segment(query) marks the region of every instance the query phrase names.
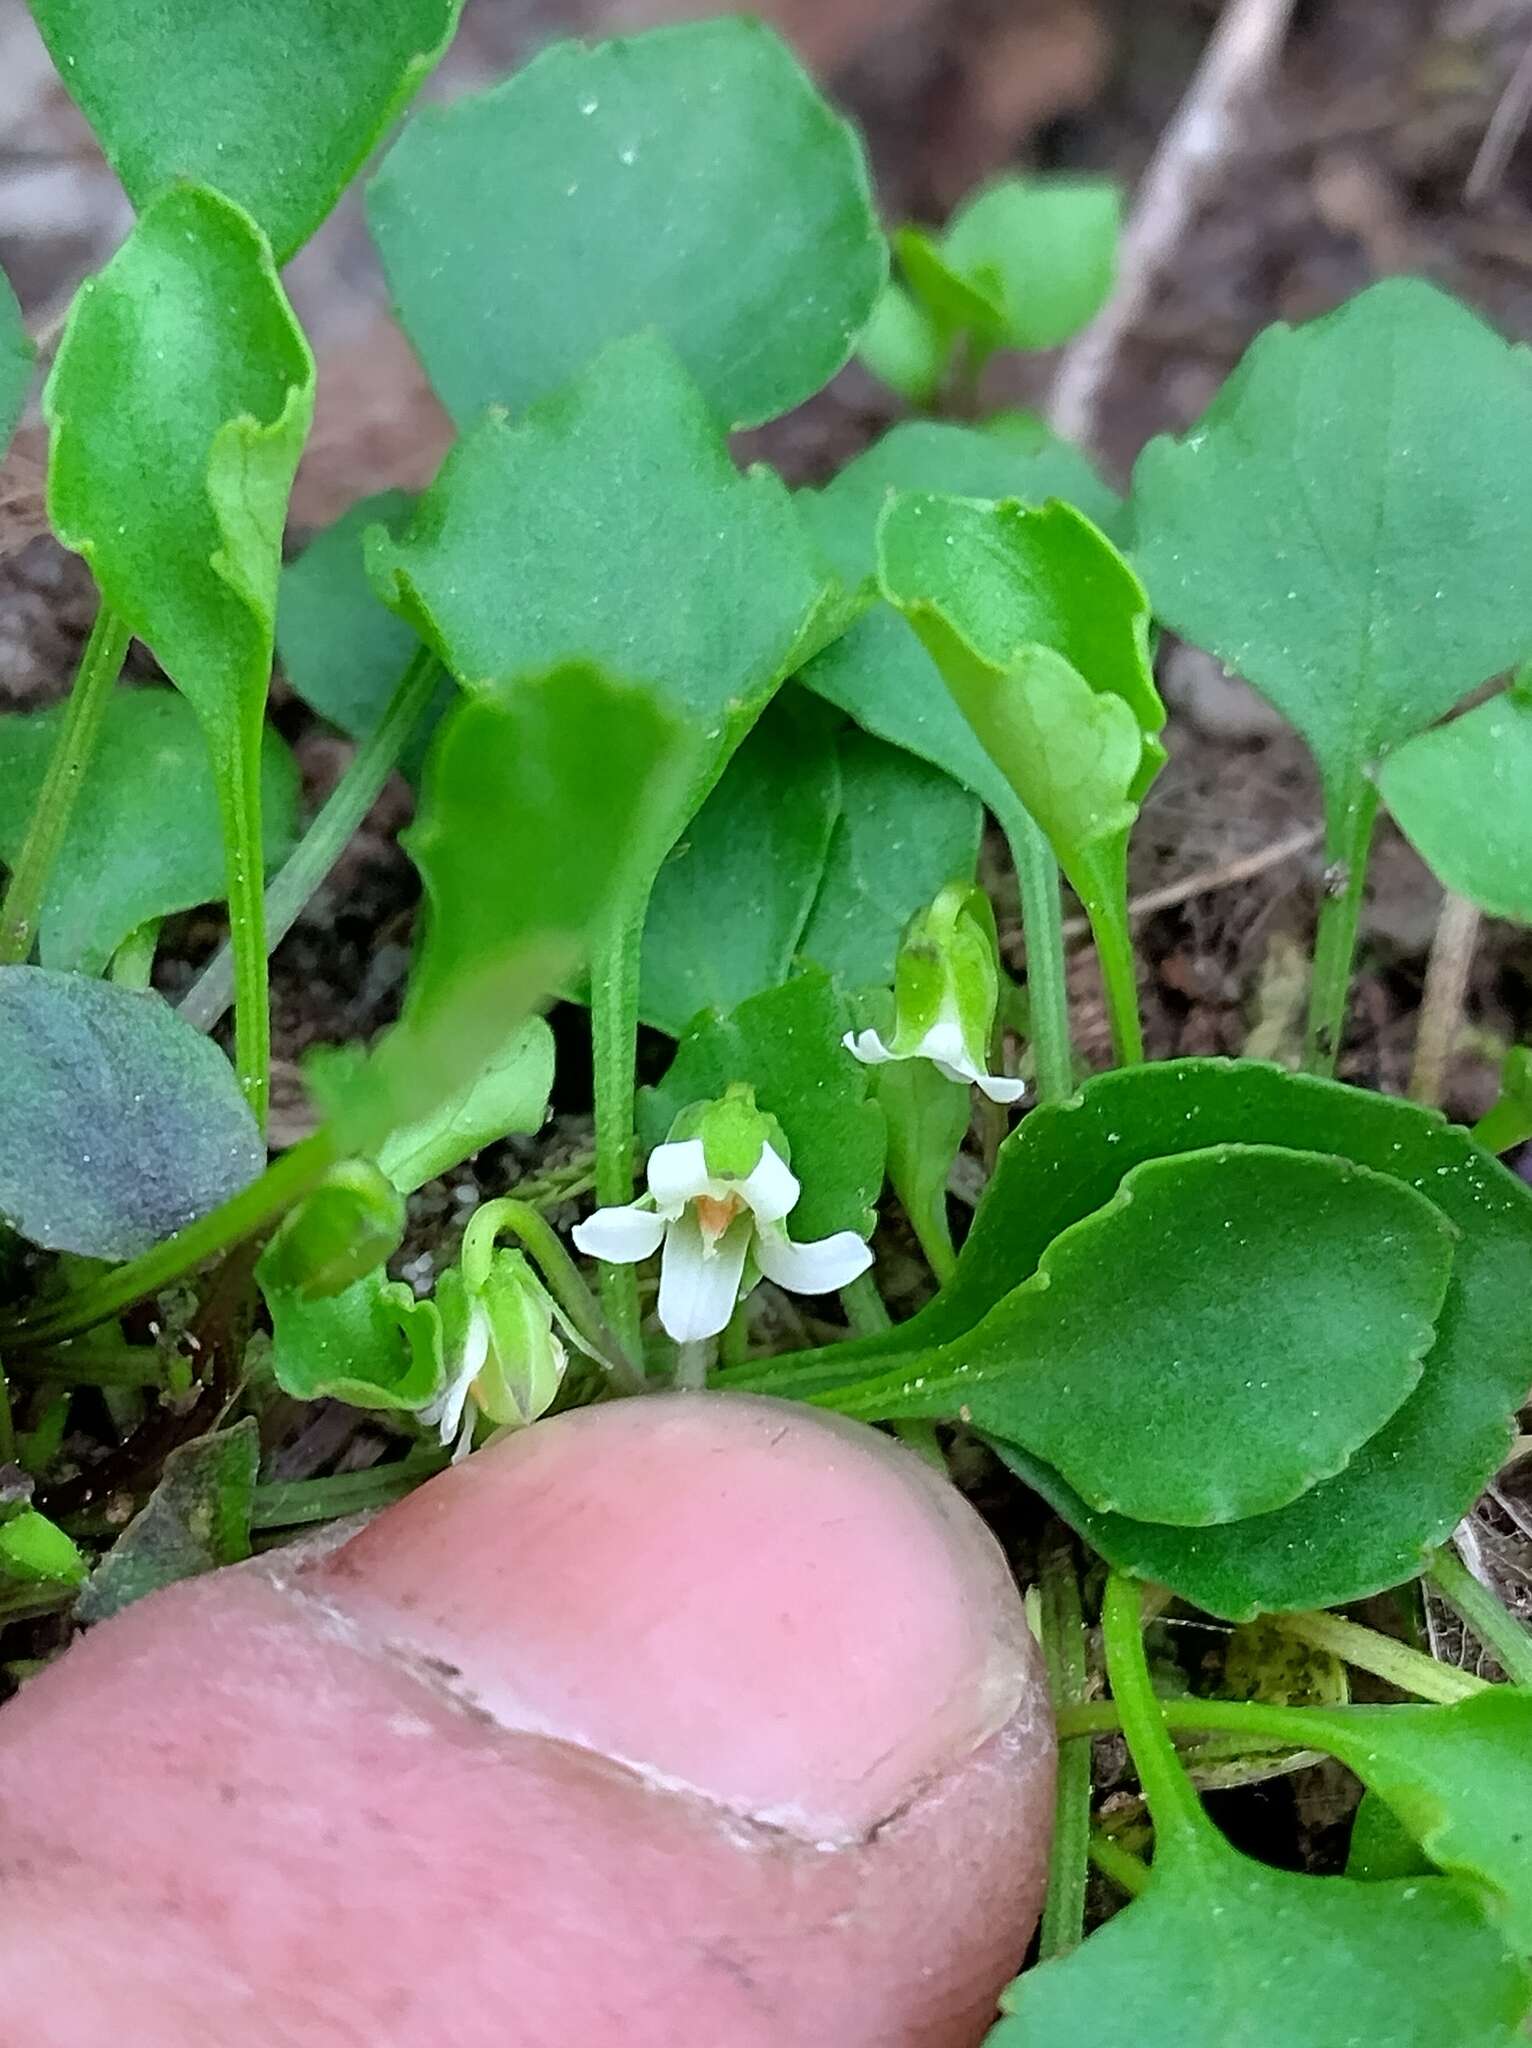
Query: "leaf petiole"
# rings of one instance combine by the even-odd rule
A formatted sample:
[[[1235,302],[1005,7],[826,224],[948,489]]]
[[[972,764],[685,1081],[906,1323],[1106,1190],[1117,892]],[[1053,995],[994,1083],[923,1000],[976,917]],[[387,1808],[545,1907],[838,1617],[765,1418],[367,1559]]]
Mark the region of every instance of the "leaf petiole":
[[[1345,1028],[1350,986],[1369,855],[1379,800],[1376,788],[1359,765],[1353,769],[1335,801],[1327,805],[1326,890],[1317,925],[1304,1066],[1307,1071],[1328,1077],[1334,1072]]]
[[[590,1353],[624,1394],[642,1394],[648,1388],[642,1372],[614,1333],[555,1230],[534,1206],[509,1196],[487,1203],[477,1211],[468,1229],[481,1240],[505,1232],[515,1237],[538,1267],[547,1288]]]
[[[1067,1953],[1083,1941],[1088,1854],[1094,1857],[1095,1845],[1091,1831],[1092,1761],[1089,1741],[1073,1738],[1059,1742],[1057,1792],[1047,1891],[1039,1933],[1039,1961]],[[1042,1556],[1039,1580],[1041,1599],[1041,1638],[1056,1713],[1084,1700],[1088,1679],[1084,1626],[1075,1545],[1061,1525],[1054,1525],[1055,1540]]]
[[[1205,1815],[1198,1794],[1174,1750],[1162,1704],[1153,1690],[1142,1634],[1143,1594],[1140,1583],[1113,1571],[1108,1579],[1102,1610],[1102,1632],[1109,1680],[1122,1732],[1126,1737],[1156,1832],[1157,1861],[1170,1853],[1200,1853],[1216,1835]]]
[[[1040,827],[1018,800],[999,817],[1017,871],[1026,954],[1026,986],[1029,1000],[1031,1044],[1040,1102],[1062,1101],[1075,1091],[1075,1071],[1071,1043],[1059,869],[1055,855]]]
[[[622,1206],[632,1202],[636,1162],[636,1061],[643,924],[652,882],[652,875],[618,907],[592,956],[590,1004],[593,1062],[597,1200],[604,1206]],[[608,1318],[625,1354],[637,1353],[641,1342],[637,1270],[631,1265],[603,1264],[600,1275],[601,1295]]]
[[[1276,1614],[1268,1618],[1275,1628],[1301,1642],[1326,1651],[1416,1697],[1441,1704],[1452,1704],[1486,1688],[1487,1682],[1373,1630],[1330,1612]]]
[[[1532,1635],[1471,1572],[1451,1546],[1443,1546],[1435,1555],[1425,1574],[1449,1605],[1496,1658],[1513,1684],[1532,1688]]]
[[[0,966],[26,962],[32,949],[51,871],[64,840],[73,809],[101,732],[131,637],[127,624],[103,602],[98,611],[78,667],[43,781],[0,909]]]

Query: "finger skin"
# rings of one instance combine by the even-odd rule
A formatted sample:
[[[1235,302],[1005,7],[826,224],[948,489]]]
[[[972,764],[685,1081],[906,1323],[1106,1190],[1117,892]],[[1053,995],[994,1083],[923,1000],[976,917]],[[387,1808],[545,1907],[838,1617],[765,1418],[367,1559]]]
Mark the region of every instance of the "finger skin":
[[[957,1494],[902,1446],[799,1406],[740,1397],[673,1395],[580,1411],[504,1441],[437,1479],[329,1554],[274,1558],[166,1590],[101,1627],[28,1686],[0,1717],[0,1977],[9,2039],[72,2048],[531,2048],[964,2048],[981,2040],[1038,1913],[1051,1815],[1053,1740],[1040,1664],[997,1547]]]

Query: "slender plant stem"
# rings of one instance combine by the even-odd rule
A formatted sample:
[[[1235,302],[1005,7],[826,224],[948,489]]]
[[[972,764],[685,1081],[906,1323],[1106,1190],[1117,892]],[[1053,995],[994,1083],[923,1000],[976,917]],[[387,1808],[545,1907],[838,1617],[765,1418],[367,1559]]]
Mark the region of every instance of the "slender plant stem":
[[[1131,1897],[1137,1897],[1147,1886],[1151,1874],[1144,1862],[1103,1830],[1096,1830],[1090,1834],[1088,1845],[1088,1859],[1114,1883]],[[1046,1960],[1046,1954],[1040,1947],[1039,1960]]]
[[[1210,1828],[1196,1791],[1174,1751],[1160,1703],[1153,1690],[1142,1636],[1142,1594],[1138,1583],[1114,1572],[1108,1580],[1102,1611],[1102,1629],[1110,1686],[1156,1832],[1158,1856],[1179,1846],[1189,1848],[1206,1842]]]
[[[235,1029],[235,1068],[246,1099],[260,1129],[265,1130],[269,1098],[270,1030],[262,855],[260,730],[238,733],[216,764],[220,811],[225,850],[226,889],[233,968]]]
[[[1428,959],[1408,1093],[1414,1101],[1435,1107],[1442,1102],[1450,1063],[1462,1026],[1464,1006],[1482,917],[1477,905],[1449,890],[1444,898]]]
[[[642,933],[649,892],[647,885],[624,905],[593,954],[591,977],[591,1019],[593,1058],[597,1197],[603,1205],[623,1206],[633,1199],[636,1158],[636,1061]],[[635,1266],[603,1264],[600,1272],[602,1297],[608,1319],[625,1351],[636,1356],[641,1348],[638,1278]]]
[[[1377,789],[1358,768],[1327,812],[1326,849],[1327,860],[1326,891],[1317,926],[1305,1059],[1306,1070],[1321,1075],[1333,1074],[1345,1029],[1349,992],[1369,856],[1378,805]]]
[[[998,817],[1010,846],[1018,879],[1026,957],[1032,1050],[1040,1102],[1066,1100],[1075,1090],[1075,1072],[1071,1041],[1059,871],[1055,856],[1040,828],[1018,800]]]
[[[73,809],[100,735],[131,636],[127,625],[103,603],[99,608],[79,664],[50,759],[11,875],[0,916],[0,964],[24,963],[30,956],[52,868],[64,839]]]
[[[1092,1763],[1090,1741],[1077,1738],[1059,1744],[1056,1807],[1046,1896],[1039,1937],[1039,1960],[1068,1953],[1084,1939],[1088,1851],[1091,1843]],[[1040,1574],[1042,1641],[1056,1713],[1084,1699],[1088,1681],[1085,1634],[1075,1547],[1065,1530],[1054,1528],[1055,1539],[1043,1555]]]
[[[890,1426],[898,1440],[942,1475],[944,1479],[951,1477],[934,1422],[911,1419],[895,1421]]]
[[[1426,1575],[1437,1590],[1497,1660],[1515,1685],[1532,1688],[1532,1635],[1469,1570],[1453,1548],[1445,1546],[1436,1553]]]
[[[78,1347],[67,1346],[54,1353],[25,1356],[18,1364],[18,1375],[33,1384],[69,1388],[81,1386],[108,1388],[165,1388],[170,1380],[173,1355],[151,1346],[93,1347],[86,1345]]]
[[[859,1338],[879,1335],[892,1328],[892,1320],[869,1269],[841,1289],[840,1296],[852,1334]]]
[[[544,1282],[583,1343],[616,1386],[629,1395],[646,1392],[646,1382],[641,1371],[619,1341],[554,1228],[534,1206],[518,1198],[500,1198],[483,1206],[474,1217],[471,1230],[513,1234],[540,1269]]]
[[[207,1259],[254,1235],[311,1190],[335,1161],[334,1143],[323,1129],[276,1159],[259,1178],[207,1215],[135,1260],[116,1268],[58,1300],[0,1328],[0,1348],[29,1351],[53,1346],[107,1321],[134,1302],[166,1286]]]
[[[1113,1042],[1114,1058],[1118,1066],[1141,1064],[1144,1054],[1134,949],[1124,899],[1096,903],[1088,906]]]
[[[1424,1653],[1335,1614],[1324,1612],[1278,1614],[1268,1618],[1275,1628],[1301,1642],[1326,1651],[1416,1697],[1439,1703],[1453,1703],[1485,1689],[1486,1681],[1441,1662]]]
[[[749,1354],[750,1320],[749,1302],[747,1297],[738,1300],[720,1340],[719,1363],[723,1369],[740,1367],[747,1363]]]
[[[679,1391],[700,1392],[706,1388],[716,1349],[714,1341],[706,1338],[681,1342],[677,1347],[672,1385]]]
[[[450,1451],[432,1446],[411,1451],[404,1458],[361,1471],[302,1481],[275,1482],[255,1487],[250,1526],[255,1530],[289,1528],[327,1521],[385,1505],[403,1496],[450,1464]]]
[[[265,889],[266,948],[273,953],[336,864],[371,809],[436,694],[445,671],[432,651],[421,647],[404,671],[375,729],[357,747],[350,762],[293,852]],[[226,943],[178,1005],[181,1015],[198,1029],[211,1030],[226,1012],[234,994],[233,949]]]

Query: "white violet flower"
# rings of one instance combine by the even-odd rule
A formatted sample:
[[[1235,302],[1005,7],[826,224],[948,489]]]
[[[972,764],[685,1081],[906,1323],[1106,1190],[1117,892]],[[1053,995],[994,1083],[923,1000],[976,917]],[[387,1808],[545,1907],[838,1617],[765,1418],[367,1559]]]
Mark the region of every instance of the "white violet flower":
[[[492,1229],[476,1244],[471,1224],[459,1265],[441,1276],[437,1291],[447,1363],[445,1383],[421,1413],[421,1419],[437,1428],[442,1443],[454,1445],[454,1463],[471,1449],[479,1416],[502,1429],[525,1427],[544,1413],[556,1397],[567,1367],[567,1353],[553,1325],[563,1317],[520,1253],[494,1246]]]
[[[763,1276],[791,1293],[820,1294],[842,1289],[871,1266],[872,1252],[857,1232],[845,1230],[813,1243],[797,1243],[787,1236],[785,1220],[799,1200],[800,1184],[789,1168],[787,1142],[773,1119],[756,1109],[751,1089],[736,1086],[718,1101],[691,1106],[678,1117],[668,1140],[653,1151],[647,1166],[648,1193],[632,1205],[602,1208],[573,1229],[574,1242],[587,1256],[626,1265],[662,1252],[658,1313],[663,1329],[680,1344],[714,1337],[725,1328],[739,1299]]]
[[[872,1029],[847,1033],[842,1042],[858,1061],[868,1065],[916,1059],[928,1059],[953,1083],[976,1086],[993,1102],[1010,1105],[1024,1094],[1026,1082],[989,1073],[986,1066],[999,998],[998,950],[992,909],[982,890],[956,882],[943,889],[932,904],[913,918],[902,937],[895,967],[895,1023],[890,1043]]]

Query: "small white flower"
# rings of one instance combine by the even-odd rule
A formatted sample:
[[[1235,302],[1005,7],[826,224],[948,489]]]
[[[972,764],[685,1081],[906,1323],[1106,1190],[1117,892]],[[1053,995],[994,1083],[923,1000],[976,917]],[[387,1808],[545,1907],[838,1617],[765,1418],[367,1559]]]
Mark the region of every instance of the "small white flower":
[[[564,1319],[520,1253],[493,1248],[492,1236],[479,1259],[472,1258],[466,1242],[462,1265],[444,1274],[437,1290],[449,1363],[445,1385],[420,1413],[422,1421],[437,1428],[442,1444],[452,1444],[454,1464],[471,1451],[479,1415],[501,1428],[524,1427],[545,1412],[557,1394],[567,1368],[567,1353],[554,1329],[555,1320],[564,1328]]]
[[[998,1005],[999,973],[993,913],[983,892],[968,884],[949,884],[929,907],[914,917],[902,938],[895,968],[895,1024],[890,1043],[872,1029],[846,1033],[841,1043],[864,1065],[919,1059],[930,1060],[945,1078],[960,1085],[975,1085],[993,1102],[1010,1105],[1024,1095],[1026,1082],[989,1073],[985,1061]]]
[[[658,1312],[662,1326],[680,1344],[717,1336],[727,1325],[746,1279],[747,1259],[766,1277],[790,1292],[809,1294],[831,1293],[847,1285],[872,1265],[872,1251],[854,1231],[842,1231],[815,1243],[797,1244],[786,1233],[784,1221],[798,1201],[801,1187],[779,1152],[763,1138],[754,1164],[742,1173],[712,1172],[702,1136],[674,1139],[656,1148],[648,1161],[648,1194],[635,1204],[600,1209],[573,1230],[575,1243],[585,1254],[610,1263],[629,1264],[662,1251]]]

